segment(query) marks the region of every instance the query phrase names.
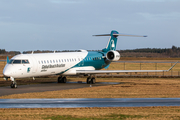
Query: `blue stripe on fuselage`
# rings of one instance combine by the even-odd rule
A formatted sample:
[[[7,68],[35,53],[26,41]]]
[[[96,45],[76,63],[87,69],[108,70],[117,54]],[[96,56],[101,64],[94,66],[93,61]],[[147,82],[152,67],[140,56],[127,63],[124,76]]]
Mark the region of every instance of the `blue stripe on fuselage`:
[[[97,70],[101,69],[107,66],[108,65],[110,64],[108,63],[106,63],[103,57],[104,55],[104,53],[102,52],[95,51],[92,51],[88,52],[88,54],[81,62],[74,66],[75,67],[79,67],[92,66]]]
[[[111,62],[105,61],[105,59],[103,57],[105,53],[96,51],[92,51],[88,52],[87,56],[80,62],[74,66],[65,70],[66,71],[61,71],[63,72],[56,74],[58,75],[62,74],[71,69],[72,68],[79,67],[92,66],[97,70],[101,69],[109,65],[110,63]]]

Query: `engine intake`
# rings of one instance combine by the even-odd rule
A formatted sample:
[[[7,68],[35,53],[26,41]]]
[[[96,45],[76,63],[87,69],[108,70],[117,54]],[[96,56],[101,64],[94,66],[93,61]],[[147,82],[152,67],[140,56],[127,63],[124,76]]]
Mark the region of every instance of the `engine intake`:
[[[118,61],[120,58],[120,53],[116,51],[109,51],[108,53],[107,51],[106,58],[110,61]]]

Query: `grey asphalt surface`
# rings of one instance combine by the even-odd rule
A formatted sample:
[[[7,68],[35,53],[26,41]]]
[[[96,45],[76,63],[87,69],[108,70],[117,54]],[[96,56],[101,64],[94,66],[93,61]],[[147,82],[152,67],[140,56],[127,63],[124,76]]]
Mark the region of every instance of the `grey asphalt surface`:
[[[73,82],[63,83],[59,83],[53,82],[55,83],[46,83],[38,84],[22,85],[18,85],[18,88],[10,88],[10,86],[0,87],[0,96],[15,94],[27,93],[36,92],[52,91],[60,90],[73,89],[88,87],[90,87],[90,84]],[[94,84],[91,86],[100,86],[105,84],[96,83],[98,84]]]
[[[0,99],[0,108],[69,108],[88,107],[141,107],[160,106],[180,106],[180,98],[68,98],[65,99]]]
[[[54,83],[44,83],[38,84],[22,85],[18,85],[18,88],[10,88],[10,86],[0,87],[0,96],[15,94],[28,93],[37,92],[52,91],[61,90],[74,89],[81,88],[90,87],[90,85],[91,84],[87,84],[84,82],[80,83],[76,82],[72,82],[62,83],[52,82]],[[107,82],[109,83],[103,82],[99,82],[99,83],[97,82],[96,84],[92,84],[91,86],[93,87],[95,86],[99,86],[113,84],[118,84],[120,83],[115,83],[111,82],[113,83]]]

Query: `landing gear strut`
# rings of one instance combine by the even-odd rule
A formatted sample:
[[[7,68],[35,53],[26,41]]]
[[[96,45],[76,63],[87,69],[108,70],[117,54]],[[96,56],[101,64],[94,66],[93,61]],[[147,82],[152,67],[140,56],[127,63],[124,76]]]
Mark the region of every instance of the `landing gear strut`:
[[[58,81],[56,82],[61,83],[66,83],[67,80],[66,77],[64,77],[60,76],[59,78],[58,76]]]
[[[95,77],[93,77],[89,76],[87,79],[87,84],[95,84],[96,82],[96,81]]]

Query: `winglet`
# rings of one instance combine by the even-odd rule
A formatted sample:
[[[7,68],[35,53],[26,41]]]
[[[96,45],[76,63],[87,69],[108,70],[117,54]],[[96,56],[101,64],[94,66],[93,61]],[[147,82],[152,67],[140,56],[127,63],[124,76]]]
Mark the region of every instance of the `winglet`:
[[[180,61],[177,61],[172,67],[167,70],[169,71]]]
[[[6,62],[9,63],[9,57],[7,56]]]

